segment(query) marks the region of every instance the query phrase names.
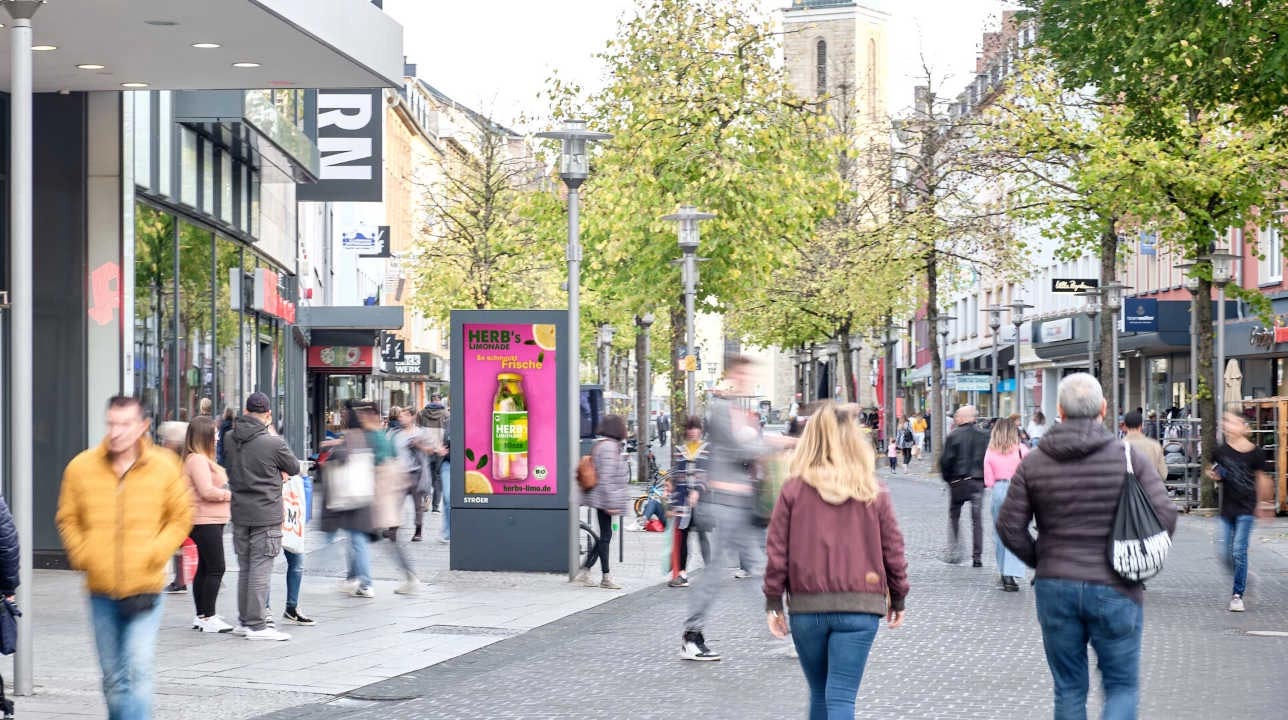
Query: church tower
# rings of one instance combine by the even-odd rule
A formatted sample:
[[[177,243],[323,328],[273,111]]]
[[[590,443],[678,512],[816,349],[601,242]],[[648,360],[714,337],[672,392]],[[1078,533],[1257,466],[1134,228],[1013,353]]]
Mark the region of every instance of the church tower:
[[[801,98],[825,98],[846,108],[854,115],[843,124],[854,127],[886,124],[888,55],[887,31],[890,15],[881,8],[881,0],[792,0],[792,5],[783,11],[784,60],[790,86]]]

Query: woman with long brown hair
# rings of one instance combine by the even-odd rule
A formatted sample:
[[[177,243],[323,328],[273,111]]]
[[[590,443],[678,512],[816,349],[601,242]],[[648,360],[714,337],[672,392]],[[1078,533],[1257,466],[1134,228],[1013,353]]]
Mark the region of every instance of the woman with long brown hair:
[[[790,462],[791,479],[784,484],[770,522],[767,545],[768,563],[763,584],[770,631],[779,638],[787,637],[789,621],[783,614],[784,598],[791,611],[790,630],[810,691],[810,718],[854,718],[857,692],[882,615],[891,629],[901,626],[904,616],[904,601],[909,589],[904,545],[888,490],[876,479],[874,450],[854,421],[828,402],[809,420]]]
[[[1019,589],[1019,581],[1026,573],[1026,565],[1004,546],[996,529],[996,519],[1009,489],[1011,479],[1026,453],[1024,443],[1020,433],[1017,420],[1012,417],[999,419],[993,426],[989,445],[984,458],[984,482],[986,488],[991,488],[991,508],[994,531],[994,540],[998,570],[1000,574],[1002,590],[1016,593]]]
[[[216,602],[225,568],[223,536],[224,525],[229,521],[231,495],[225,470],[215,460],[216,428],[213,420],[207,416],[197,416],[188,425],[183,451],[183,471],[192,489],[194,506],[193,525],[190,536],[198,548],[198,564],[192,585],[196,614],[193,621],[193,628],[202,632],[219,633],[231,632],[234,628],[216,614]]]

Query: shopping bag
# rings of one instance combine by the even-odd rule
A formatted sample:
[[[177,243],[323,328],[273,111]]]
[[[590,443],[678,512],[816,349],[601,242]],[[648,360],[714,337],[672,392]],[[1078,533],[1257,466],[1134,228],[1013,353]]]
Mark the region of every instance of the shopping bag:
[[[374,496],[375,488],[375,466],[373,452],[359,449],[348,452],[344,461],[338,464],[333,461],[327,465],[325,474],[326,484],[326,507],[334,511],[344,511],[362,508],[371,504]]]
[[[409,487],[409,479],[401,463],[391,461],[382,463],[375,467],[375,491],[372,506],[371,524],[373,529],[380,530],[399,526],[401,522],[401,508]]]
[[[1130,445],[1124,444],[1127,466],[1125,481],[1116,510],[1108,552],[1110,564],[1116,574],[1127,583],[1140,584],[1160,573],[1171,544],[1170,536],[1158,517],[1145,491],[1133,470]]]
[[[186,587],[191,585],[196,574],[199,557],[198,549],[194,541],[190,537],[185,539],[181,547],[181,563],[183,578],[183,583]]]
[[[304,538],[307,521],[305,487],[303,478],[297,475],[290,478],[283,484],[283,496],[284,518],[282,526],[282,546],[284,550],[298,554],[305,552]]]

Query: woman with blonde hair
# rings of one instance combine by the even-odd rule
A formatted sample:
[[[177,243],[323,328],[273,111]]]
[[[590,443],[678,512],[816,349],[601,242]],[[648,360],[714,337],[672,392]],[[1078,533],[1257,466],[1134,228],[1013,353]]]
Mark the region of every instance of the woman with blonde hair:
[[[1019,588],[1019,579],[1026,574],[1026,565],[1004,546],[996,529],[996,519],[1009,489],[1011,479],[1026,453],[1017,420],[1003,417],[994,424],[989,445],[984,458],[984,482],[986,488],[991,488],[991,510],[994,521],[994,540],[998,569],[1001,576],[1002,589],[1008,592],[1017,592]]]
[[[904,620],[904,600],[909,590],[904,545],[888,490],[876,480],[874,450],[853,420],[839,413],[833,403],[825,403],[808,422],[790,463],[790,478],[783,487],[770,522],[767,545],[768,563],[763,584],[770,631],[779,638],[787,637],[789,622],[783,613],[785,594],[790,613],[790,632],[810,688],[810,720],[854,718],[857,693],[881,617],[886,616],[889,628],[898,628]]]

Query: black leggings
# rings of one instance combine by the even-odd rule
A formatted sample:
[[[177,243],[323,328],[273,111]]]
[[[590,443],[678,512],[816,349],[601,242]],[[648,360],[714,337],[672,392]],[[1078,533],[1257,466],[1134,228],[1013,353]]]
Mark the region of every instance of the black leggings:
[[[612,537],[612,522],[613,516],[603,509],[596,509],[599,528],[599,538],[596,546],[587,556],[584,566],[587,570],[593,566],[597,558],[600,562],[602,572],[606,574],[610,573],[609,564],[609,559]]]
[[[198,552],[198,563],[192,586],[196,612],[199,617],[208,617],[216,614],[216,602],[218,593],[225,570],[225,562],[223,538],[224,524],[201,524],[193,527],[189,535],[196,545]]]
[[[690,534],[696,534],[699,542],[699,548],[705,565],[710,565],[710,544],[707,533],[694,530],[690,528],[676,529],[677,535],[675,541],[679,543],[678,558],[679,570],[686,573],[689,553],[689,538]]]
[[[913,449],[914,448],[909,447],[903,448],[901,450],[903,458],[903,462],[905,465],[909,465],[911,461]]]

